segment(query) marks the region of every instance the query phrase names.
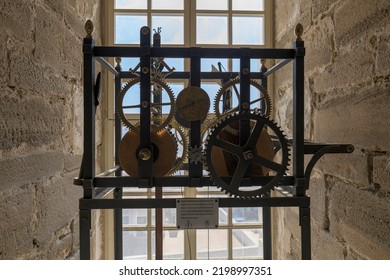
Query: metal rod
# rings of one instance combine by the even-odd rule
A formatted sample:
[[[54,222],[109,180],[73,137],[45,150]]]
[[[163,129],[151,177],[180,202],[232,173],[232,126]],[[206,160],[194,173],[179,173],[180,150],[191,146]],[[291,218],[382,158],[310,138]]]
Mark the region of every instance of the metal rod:
[[[80,199],[80,205],[85,209],[99,209],[130,208],[138,209],[141,208],[176,208],[176,199],[172,198],[156,199],[152,198],[148,199],[140,199],[136,198],[136,199],[86,199]],[[231,198],[219,198],[219,207],[307,207],[310,205],[310,201],[308,197],[272,197],[268,198],[262,198],[247,200]]]
[[[283,60],[279,62],[263,74],[264,77],[266,77],[272,74],[286,65],[292,61],[294,59],[287,59]]]
[[[91,245],[90,235],[91,221],[91,209],[93,208],[85,209],[81,209],[80,207],[79,214],[79,222],[80,228],[79,226],[80,244],[80,259],[83,260],[90,260],[91,258]],[[92,201],[91,199],[87,199],[88,201]],[[81,201],[80,199],[80,203],[81,205]]]
[[[101,177],[95,178],[94,183],[94,187],[110,187],[114,186],[119,187],[139,187],[138,182],[140,177],[121,176],[123,177]],[[158,186],[181,187],[186,186],[190,186],[190,180],[188,176],[174,176],[170,177],[153,177],[153,181],[149,187]],[[275,177],[273,176],[252,176],[249,178],[242,179],[241,186],[259,186],[263,185],[267,183]],[[280,185],[290,186],[294,184],[294,177],[290,176],[283,176],[277,184]],[[202,186],[214,186],[215,184],[209,176],[205,177],[205,175],[202,179]],[[225,180],[231,180],[231,176],[230,178]]]
[[[235,78],[240,74],[238,72],[201,72],[199,77],[203,80],[205,79],[222,80],[227,80]],[[169,80],[180,79],[189,79],[191,75],[190,76],[190,72],[182,71],[175,71],[168,75],[170,76],[165,79]],[[136,77],[140,73],[138,72],[135,74],[130,71],[124,71],[120,74],[122,79],[123,78],[132,78]],[[261,79],[263,76],[263,74],[259,72],[251,72],[250,75],[251,79]],[[163,71],[162,74],[166,74],[169,72]]]
[[[95,57],[142,57],[142,50],[137,47],[116,47],[98,46],[94,48],[93,53]],[[251,58],[256,59],[264,58],[265,59],[293,59],[295,56],[295,49],[257,49],[250,49],[249,54]],[[201,48],[199,54],[200,58],[241,58],[241,48]],[[177,58],[191,58],[191,48],[171,47],[160,47],[158,48],[151,48],[151,57]]]
[[[310,207],[306,206],[307,207],[303,206],[299,208],[300,223],[301,229],[301,258],[304,260],[310,260],[311,258],[311,235],[310,214]]]
[[[123,258],[123,229],[122,208],[115,208],[114,211],[114,254],[115,260],[122,260]],[[121,188],[116,188],[114,191],[114,199],[117,200],[121,200],[122,198],[123,193]]]
[[[100,57],[95,57],[97,61],[109,71],[115,75],[115,76],[119,76],[119,73],[115,70],[113,66],[107,62],[104,58]]]
[[[272,258],[272,227],[271,212],[271,208],[269,207],[263,207],[262,209],[263,223],[263,256],[264,260],[271,260]],[[270,196],[268,192],[267,194],[263,195],[264,199],[265,197],[269,198]]]
[[[96,176],[97,177],[103,177],[108,176],[117,171],[121,169],[121,167],[122,166],[119,165],[115,166],[115,167],[103,172]]]

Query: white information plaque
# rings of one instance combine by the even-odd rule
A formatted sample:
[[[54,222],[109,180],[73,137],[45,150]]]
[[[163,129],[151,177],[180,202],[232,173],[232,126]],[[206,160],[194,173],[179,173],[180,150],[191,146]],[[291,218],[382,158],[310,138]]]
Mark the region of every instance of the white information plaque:
[[[218,227],[218,212],[219,202],[218,198],[194,199],[187,198],[185,199],[176,199],[177,225],[177,229],[189,229],[193,228],[200,229],[209,229]]]

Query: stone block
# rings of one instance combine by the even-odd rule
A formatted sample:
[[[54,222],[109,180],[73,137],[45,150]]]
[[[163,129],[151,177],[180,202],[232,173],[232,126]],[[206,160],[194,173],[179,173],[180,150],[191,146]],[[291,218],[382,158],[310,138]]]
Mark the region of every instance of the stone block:
[[[314,26],[308,30],[304,37],[306,50],[305,61],[305,69],[306,73],[307,73],[318,67],[323,67],[331,63],[334,55],[334,42],[333,44],[334,27],[332,19],[330,17],[326,17],[319,21],[317,25]]]
[[[358,94],[354,94],[347,96],[342,100],[337,100],[327,105],[327,108],[319,108],[319,110],[314,112],[314,136],[317,141],[333,143],[347,143],[373,150],[390,150],[390,131],[384,128],[390,127],[390,112],[388,108],[390,101],[389,89],[390,85],[378,86],[374,85],[363,89]]]
[[[319,172],[313,172],[310,180],[310,184],[308,194],[311,200],[311,217],[312,221],[315,221],[319,228],[323,230],[323,229],[329,229],[328,207],[327,188],[326,189],[325,179],[323,174]]]
[[[381,36],[379,39],[377,50],[376,63],[376,70],[377,74],[385,76],[390,74],[390,45],[390,36],[388,35],[386,36]]]
[[[62,172],[64,168],[64,160],[62,152],[56,151],[37,150],[28,154],[6,158],[0,159],[0,191],[5,191],[13,187],[21,186],[31,182],[36,181],[43,177],[50,177],[57,173]]]
[[[345,259],[347,249],[345,244],[341,242],[334,236],[333,236],[327,231],[322,230],[322,226],[314,222],[312,225],[312,260],[341,260]]]
[[[2,109],[0,112],[0,129],[2,137],[0,144],[0,150],[5,150],[18,147],[23,144],[30,145],[36,147],[56,143],[60,144],[62,127],[65,120],[63,119],[64,109],[63,99],[51,99],[30,94],[25,94],[6,88],[0,92],[0,106]]]
[[[390,192],[390,156],[388,155],[379,155],[373,157],[373,182],[380,185],[380,189],[381,191],[389,194]]]
[[[369,1],[361,0],[350,0],[341,2],[343,3],[335,10],[334,18],[335,22],[335,39],[337,45],[346,45],[353,39],[362,36],[362,34],[367,33],[374,28],[385,25],[390,23],[390,4],[388,0]]]
[[[37,5],[36,8],[37,17],[36,20],[36,30],[37,30],[35,38],[36,45],[35,52],[35,57],[47,67],[59,70],[60,74],[64,68],[63,64],[64,60],[63,54],[64,42],[63,33],[64,35],[65,28],[62,22],[57,19],[59,18],[51,12],[47,10],[39,5]]]
[[[70,30],[76,34],[79,39],[84,38],[86,34],[86,32],[84,28],[85,22],[77,13],[75,13],[73,8],[69,7],[65,9],[65,22],[67,26]],[[82,52],[79,49],[80,53]]]
[[[65,157],[65,163],[64,170],[67,172],[75,171],[80,169],[82,159],[82,155],[66,154]]]
[[[322,17],[326,16],[335,5],[334,4],[340,1],[336,0],[313,0],[312,7],[312,15],[313,19],[317,19],[318,16]]]
[[[53,239],[54,233],[55,233],[69,223],[74,217],[78,215],[78,202],[80,197],[82,197],[82,189],[74,186],[73,183],[73,178],[77,176],[79,172],[75,171],[75,172],[68,173],[63,177],[53,177],[50,179],[37,184],[37,206],[39,210],[38,215],[38,222],[36,232],[36,237],[41,243],[45,243]]]
[[[325,174],[330,174],[333,176],[339,177],[363,186],[368,186],[370,182],[370,174],[367,155],[359,149],[355,149],[354,153],[348,154],[328,154],[324,155],[320,161],[316,164],[315,169],[319,170]]]
[[[1,32],[0,33],[0,84],[3,83],[5,83],[8,78],[8,73],[9,69],[8,66],[9,64],[7,56],[7,36],[5,33]]]
[[[34,246],[33,243],[33,233],[34,229],[33,220],[33,213],[35,208],[33,198],[34,194],[33,187],[29,185],[26,185],[20,188],[15,188],[2,193],[1,191],[0,200],[1,209],[0,214],[0,259],[20,259],[22,255],[26,254],[32,250]]]
[[[59,18],[62,19],[64,15],[64,9],[65,5],[64,0],[44,0],[44,3],[55,13],[56,13]]]
[[[390,204],[388,198],[379,196],[369,191],[359,189],[354,186],[338,180],[334,178],[329,178],[328,183],[331,189],[329,195],[330,201],[329,206],[330,228],[330,233],[348,244],[351,249],[367,259],[390,259],[390,225]]]
[[[66,29],[63,34],[64,38],[63,49],[63,59],[62,63],[64,68],[64,72],[67,77],[76,78],[74,79],[80,80],[82,76],[82,71],[81,73],[83,59],[82,48],[82,40],[77,37],[68,29]]]
[[[0,25],[2,30],[6,29],[10,31],[15,35],[17,39],[28,42],[32,45],[33,25],[33,9],[32,4],[27,1],[21,0],[2,0],[0,3]]]
[[[374,56],[374,52],[367,44],[368,39],[355,43],[352,47],[340,50],[335,57],[332,66],[328,68],[318,76],[313,78],[313,88],[316,93],[354,85],[370,80],[370,78],[374,76],[374,68],[375,62],[373,58]]]

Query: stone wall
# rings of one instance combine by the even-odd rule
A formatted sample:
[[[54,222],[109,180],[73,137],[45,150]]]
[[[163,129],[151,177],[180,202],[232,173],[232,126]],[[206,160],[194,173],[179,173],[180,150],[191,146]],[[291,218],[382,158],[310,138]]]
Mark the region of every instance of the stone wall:
[[[339,143],[352,143],[355,147],[354,154],[336,155],[326,155],[317,165],[311,179],[310,193],[312,204],[312,258],[317,259],[390,259],[390,109],[390,2],[386,0],[371,1],[355,0],[305,0],[293,1],[275,0],[275,47],[289,48],[294,38],[294,27],[299,21],[304,27],[303,38],[306,46],[305,67],[305,119],[306,139],[318,142]],[[287,259],[300,259],[300,233],[298,223],[298,211],[294,209],[287,210],[279,209],[274,212],[275,216],[274,245],[276,258]],[[284,126],[285,131],[291,136],[292,88],[291,71],[292,67],[288,66],[275,75],[275,119]]]
[[[91,18],[97,26],[94,34],[99,40],[100,6],[99,1],[85,0],[1,0],[0,5],[0,192],[0,259],[65,259],[74,257],[79,247],[78,228],[78,200],[82,194],[81,188],[73,186],[73,177],[77,176],[81,160],[82,146],[83,109],[82,72],[82,39],[85,35],[84,24],[86,19]]]

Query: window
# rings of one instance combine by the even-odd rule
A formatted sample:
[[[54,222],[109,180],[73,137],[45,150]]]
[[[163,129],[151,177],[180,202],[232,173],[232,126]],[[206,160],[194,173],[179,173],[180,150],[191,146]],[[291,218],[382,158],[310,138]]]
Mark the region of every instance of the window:
[[[271,0],[266,0],[131,0],[107,0],[107,20],[106,45],[139,46],[139,29],[146,25],[156,30],[161,26],[161,45],[169,47],[188,47],[192,46],[207,47],[271,47]],[[176,209],[163,209],[163,259],[262,259],[262,208],[219,208],[219,228],[210,230],[176,230]],[[123,209],[123,251],[124,259],[155,259],[155,209]],[[112,167],[114,156],[113,152],[114,118],[114,85],[107,83],[109,118],[105,126],[105,132],[107,145],[106,158],[106,168]],[[191,188],[164,188],[163,196],[172,198],[183,197],[218,197],[225,196],[215,187]],[[238,71],[239,59],[201,59],[201,71],[211,71],[216,68],[220,71]],[[125,197],[154,198],[155,194],[153,189],[126,188],[123,193]],[[220,87],[219,81],[202,80],[201,86],[209,95],[212,103]],[[169,58],[164,61],[178,71],[188,71],[190,67],[188,59]],[[168,82],[176,96],[187,84],[186,80],[172,80],[168,78]],[[122,70],[134,69],[139,62],[138,58],[126,58],[121,61]],[[137,103],[137,93],[129,94],[125,101],[129,107]],[[130,108],[124,113],[137,122],[137,110]],[[251,60],[251,71],[259,71],[261,65],[259,61]],[[210,112],[214,110],[211,103]],[[123,134],[127,131],[123,126]],[[110,63],[115,64],[113,58]],[[112,76],[107,79],[113,81]]]

